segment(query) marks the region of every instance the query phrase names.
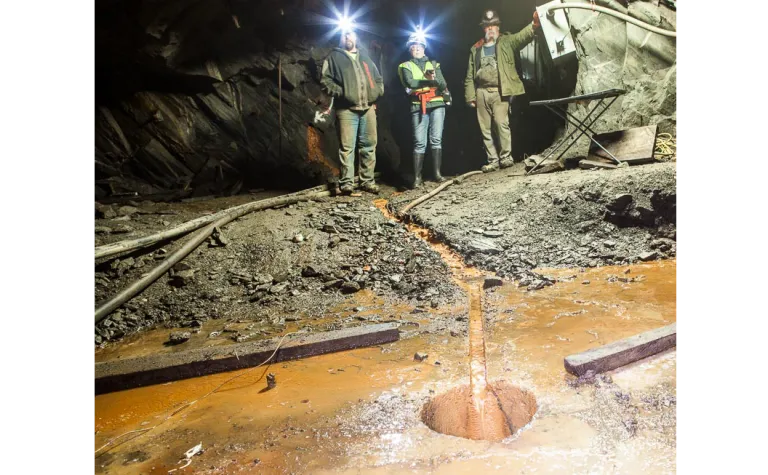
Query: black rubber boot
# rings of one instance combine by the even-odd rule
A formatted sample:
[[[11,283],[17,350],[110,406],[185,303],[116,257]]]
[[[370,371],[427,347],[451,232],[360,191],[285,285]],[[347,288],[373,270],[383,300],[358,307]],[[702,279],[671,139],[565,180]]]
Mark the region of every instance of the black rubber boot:
[[[413,155],[414,177],[414,181],[411,189],[419,188],[423,183],[422,178],[422,170],[425,153],[414,153]]]
[[[433,149],[431,151],[433,167],[433,176],[436,182],[441,183],[445,181],[445,178],[441,175],[442,155],[442,149]]]

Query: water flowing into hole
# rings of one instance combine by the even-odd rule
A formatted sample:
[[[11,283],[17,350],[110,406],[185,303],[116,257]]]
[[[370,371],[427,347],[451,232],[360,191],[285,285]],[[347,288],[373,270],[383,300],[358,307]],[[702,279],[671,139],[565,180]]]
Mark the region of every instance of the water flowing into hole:
[[[477,440],[488,440],[497,441],[513,435],[530,422],[537,411],[537,404],[534,396],[529,392],[502,380],[487,385],[481,399],[473,394],[473,389],[467,385],[459,386],[435,397],[423,406],[421,420],[431,429],[439,433]]]
[[[501,440],[515,433],[531,421],[537,409],[536,400],[531,393],[502,380],[489,384],[487,380],[484,322],[482,307],[482,289],[484,274],[477,269],[465,265],[462,258],[445,244],[434,240],[428,230],[408,222],[407,229],[430,245],[442,258],[450,269],[455,283],[467,294],[469,301],[469,352],[470,384],[458,387],[436,397],[426,404],[422,410],[422,421],[430,428],[441,433],[478,440]],[[397,219],[387,208],[387,200],[378,199],[373,202],[388,219]]]

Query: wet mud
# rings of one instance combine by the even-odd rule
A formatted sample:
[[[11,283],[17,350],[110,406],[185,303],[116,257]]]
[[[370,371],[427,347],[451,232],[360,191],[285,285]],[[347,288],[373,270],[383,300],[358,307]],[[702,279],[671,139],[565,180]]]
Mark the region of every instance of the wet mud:
[[[190,466],[175,473],[316,473],[675,473],[675,352],[666,352],[579,385],[563,368],[564,356],[675,322],[675,260],[590,269],[535,269],[555,283],[538,291],[527,291],[511,282],[483,291],[484,273],[466,265],[449,246],[435,241],[425,229],[408,224],[408,230],[429,243],[447,265],[454,282],[467,296],[439,309],[439,321],[453,320],[457,327],[441,325],[432,331],[408,332],[396,343],[98,396],[96,400],[96,449],[120,437],[96,453],[96,473],[166,473],[176,467],[184,452],[202,441],[204,452],[194,457]],[[379,301],[368,308],[368,316],[379,321],[395,312]],[[434,315],[400,314],[396,317],[428,327]],[[138,339],[126,356],[146,351]],[[266,390],[268,373],[276,374],[276,387]],[[386,213],[386,201],[375,201],[374,205]],[[429,356],[418,362],[413,358],[416,351]]]

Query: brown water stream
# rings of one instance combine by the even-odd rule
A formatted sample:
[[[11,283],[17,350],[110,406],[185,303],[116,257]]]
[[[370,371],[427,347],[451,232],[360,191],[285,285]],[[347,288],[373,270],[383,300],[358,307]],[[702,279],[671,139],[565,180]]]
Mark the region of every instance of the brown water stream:
[[[428,230],[413,223],[407,223],[407,229],[430,245],[443,259],[449,266],[454,282],[467,294],[469,311],[469,387],[467,391],[460,387],[455,389],[451,393],[428,404],[422,417],[429,427],[439,432],[477,440],[501,440],[511,435],[521,426],[518,418],[517,428],[512,420],[513,407],[520,403],[530,405],[529,417],[523,417],[522,426],[529,421],[535,411],[535,402],[531,402],[532,396],[526,395],[524,402],[519,399],[524,395],[508,384],[496,384],[489,386],[487,375],[485,333],[485,324],[483,314],[483,288],[485,273],[473,267],[467,266],[459,255],[445,244],[433,239]],[[388,209],[386,200],[378,199],[373,202],[388,219],[397,219]],[[506,396],[502,393],[510,391],[515,393]]]

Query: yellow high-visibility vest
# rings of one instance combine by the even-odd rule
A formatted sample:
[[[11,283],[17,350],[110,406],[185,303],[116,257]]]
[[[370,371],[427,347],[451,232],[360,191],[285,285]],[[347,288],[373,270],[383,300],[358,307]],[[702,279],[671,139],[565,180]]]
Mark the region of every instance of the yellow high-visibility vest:
[[[400,64],[398,68],[398,75],[403,86],[408,90],[408,87],[404,80],[402,70],[407,69],[410,71],[414,80],[428,80],[419,66],[412,61],[409,60]],[[412,104],[420,104],[417,93],[426,92],[430,90],[430,87],[416,89],[411,91]],[[436,61],[433,66],[432,61],[427,61],[425,65],[425,71],[430,69],[437,70],[440,65]],[[428,101],[429,103],[438,102],[444,102],[443,97],[438,95]]]

